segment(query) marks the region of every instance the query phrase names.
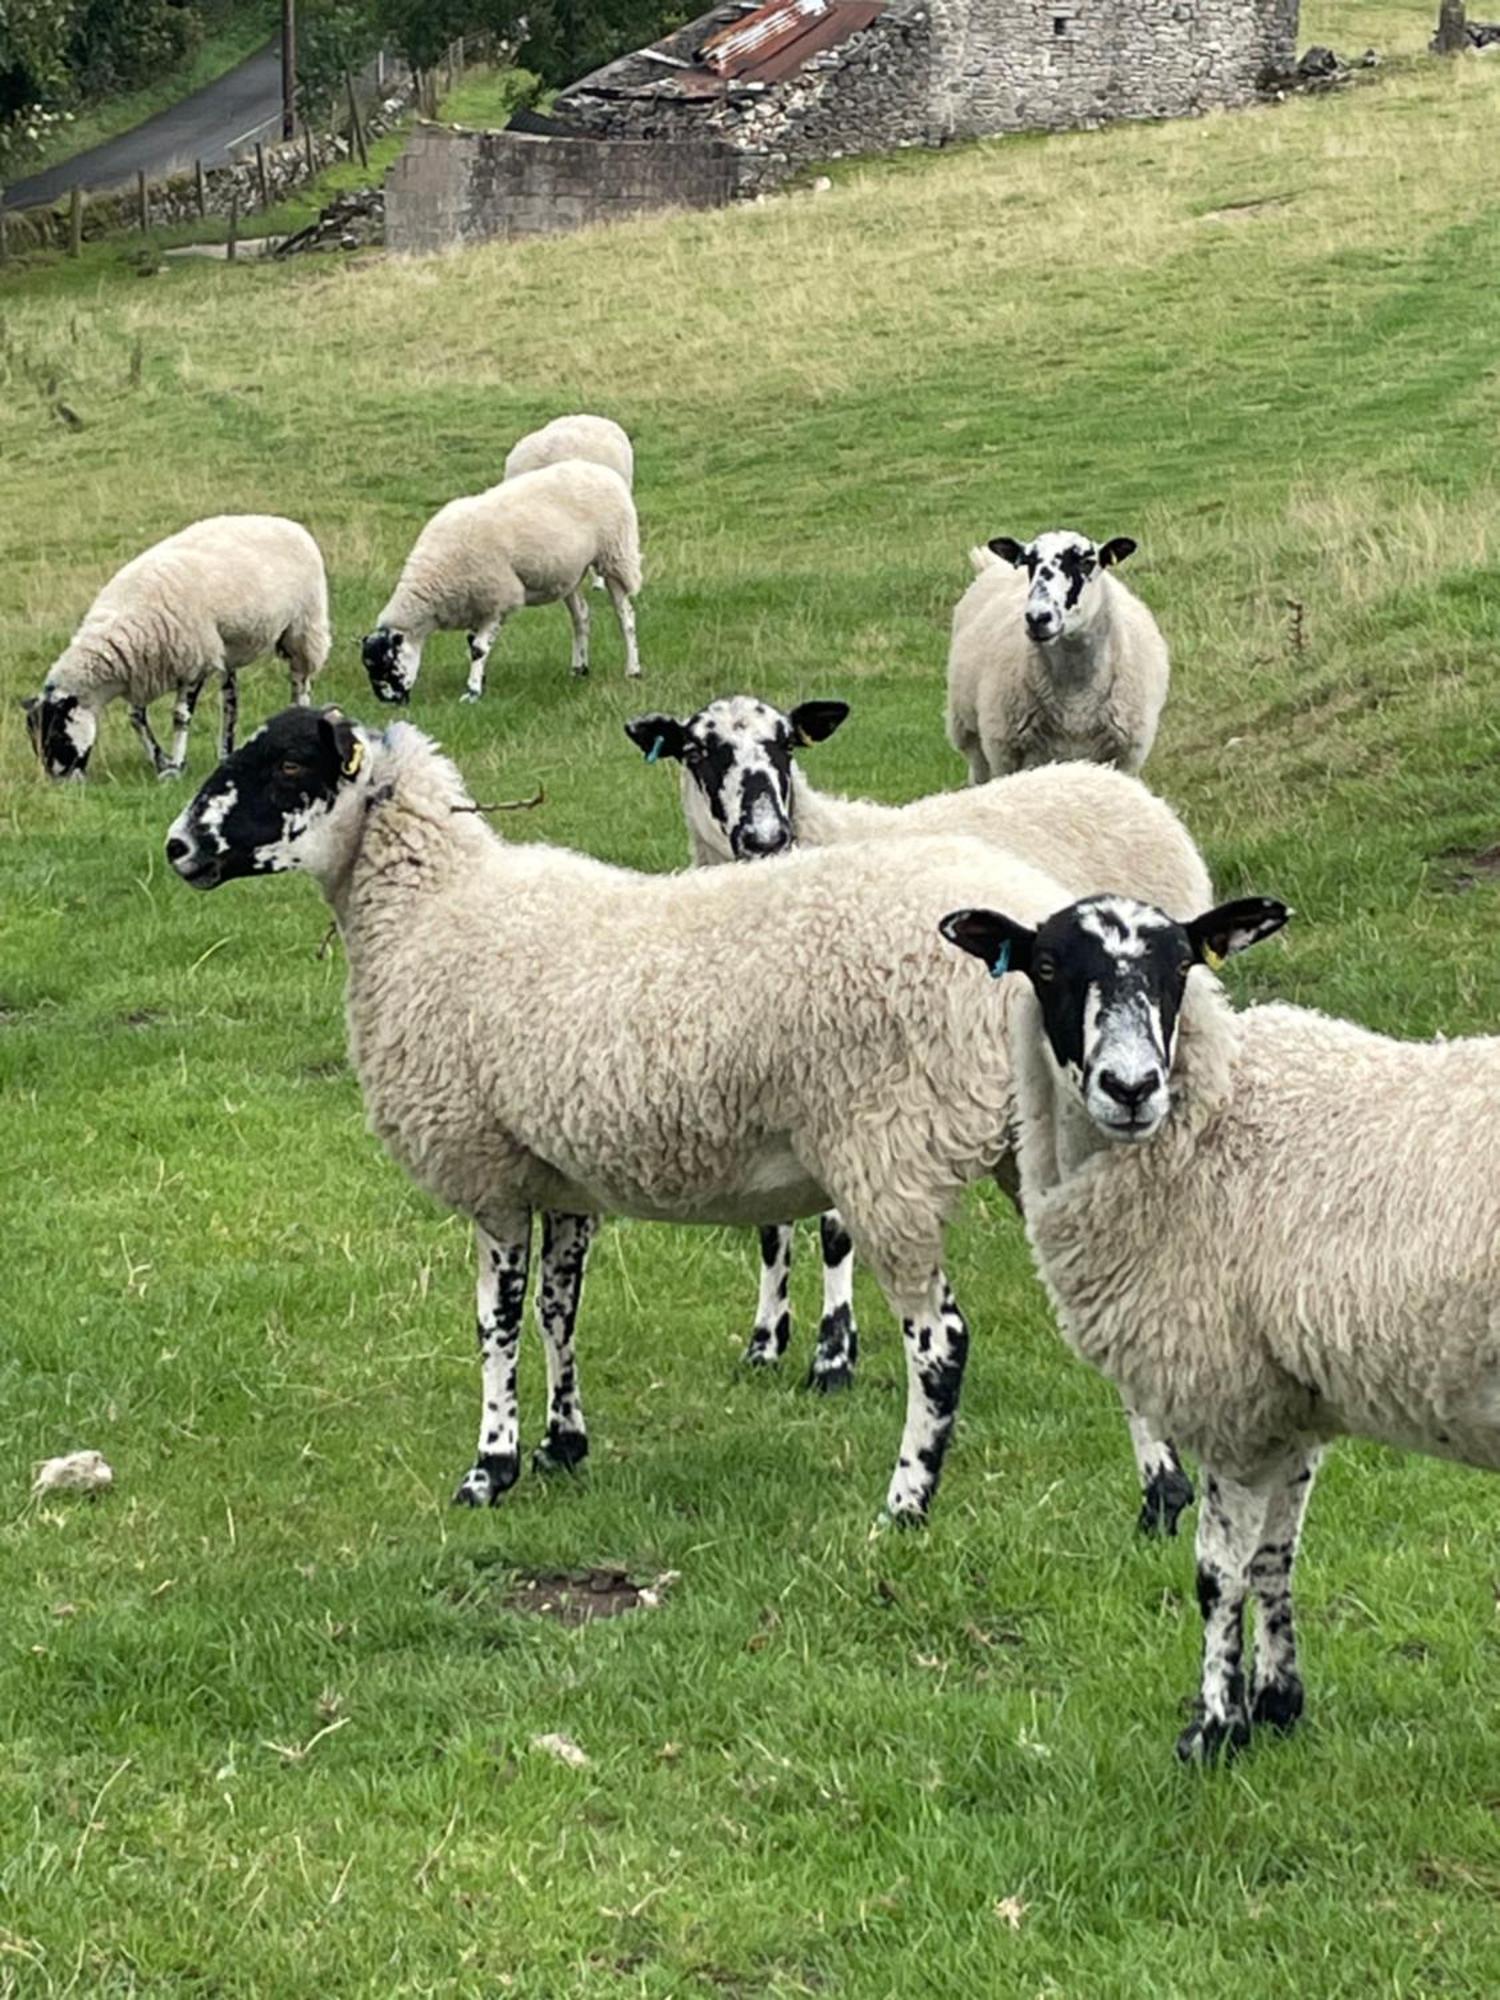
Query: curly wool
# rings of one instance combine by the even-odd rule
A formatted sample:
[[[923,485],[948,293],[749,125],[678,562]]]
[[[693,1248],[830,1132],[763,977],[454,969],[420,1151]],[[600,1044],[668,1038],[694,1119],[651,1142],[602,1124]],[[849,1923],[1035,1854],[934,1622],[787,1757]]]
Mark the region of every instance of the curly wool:
[[[633,487],[634,456],[630,437],[616,421],[593,414],[580,413],[561,416],[518,440],[505,460],[503,476],[505,481],[566,459],[579,459],[603,465],[617,473],[629,489]]]
[[[420,639],[439,630],[480,630],[525,605],[555,602],[574,592],[590,566],[617,579],[632,596],[642,582],[637,519],[629,489],[617,473],[604,466],[571,459],[508,479],[482,493],[450,501],[428,521],[410,552],[395,589],[378,618],[378,626]]]
[[[1168,690],[1169,664],[1166,644],[1151,611],[1111,573],[1101,573],[1089,587],[1100,594],[1100,607],[1085,636],[1038,646],[1027,634],[1024,617],[1028,577],[983,548],[970,554],[978,573],[954,611],[948,666],[947,730],[951,744],[968,759],[975,782],[1042,764],[1079,758],[1111,765],[1131,774],[1140,770],[1151,750]]]
[[[279,647],[311,676],[321,670],[331,646],[326,579],[322,557],[313,536],[298,523],[275,515],[230,515],[206,518],[152,546],[120,569],[99,592],[67,647],[45,677],[44,694],[70,694],[96,710],[121,695],[136,708],[216,670],[231,673]]]
[[[1191,973],[1173,1076],[1173,1109],[1161,1133],[1138,1148],[1105,1147],[1069,1170],[1066,1135],[1029,990],[1011,1020],[1022,1113],[1020,1155],[1028,1234],[1067,1339],[1142,1409],[1222,1472],[1247,1479],[1289,1438],[1352,1434],[1485,1466],[1500,1467],[1500,1141],[1492,1113],[1500,1083],[1500,1037],[1423,1044],[1397,1041],[1312,1011],[1276,1004],[1234,1015],[1210,973]]]

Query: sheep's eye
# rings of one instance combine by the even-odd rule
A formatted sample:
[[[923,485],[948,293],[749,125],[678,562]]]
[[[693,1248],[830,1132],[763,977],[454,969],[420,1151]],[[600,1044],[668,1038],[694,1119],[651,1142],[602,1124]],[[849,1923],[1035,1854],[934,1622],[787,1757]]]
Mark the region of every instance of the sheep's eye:
[[[1037,981],[1047,983],[1056,977],[1056,961],[1048,954],[1042,954],[1035,960],[1032,968],[1034,977]]]

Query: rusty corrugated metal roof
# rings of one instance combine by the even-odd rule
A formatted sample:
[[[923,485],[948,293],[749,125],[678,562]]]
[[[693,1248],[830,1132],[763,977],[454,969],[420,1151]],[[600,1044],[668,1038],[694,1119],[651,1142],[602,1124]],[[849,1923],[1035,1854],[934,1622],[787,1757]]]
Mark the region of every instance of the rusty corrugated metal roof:
[[[710,37],[697,52],[700,64],[720,78],[773,82],[792,74],[814,54],[836,45],[869,25],[884,11],[885,0],[768,0],[766,4]]]

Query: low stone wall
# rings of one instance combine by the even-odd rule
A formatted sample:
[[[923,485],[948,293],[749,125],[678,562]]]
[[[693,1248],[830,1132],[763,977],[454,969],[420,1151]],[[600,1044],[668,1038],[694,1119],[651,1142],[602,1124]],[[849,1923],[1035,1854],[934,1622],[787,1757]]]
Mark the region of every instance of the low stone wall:
[[[435,125],[421,125],[386,179],[386,244],[393,252],[422,253],[490,239],[553,233],[672,207],[696,208],[720,206],[738,193],[738,161],[732,151],[696,136],[678,143],[556,137],[510,131],[474,133]]]

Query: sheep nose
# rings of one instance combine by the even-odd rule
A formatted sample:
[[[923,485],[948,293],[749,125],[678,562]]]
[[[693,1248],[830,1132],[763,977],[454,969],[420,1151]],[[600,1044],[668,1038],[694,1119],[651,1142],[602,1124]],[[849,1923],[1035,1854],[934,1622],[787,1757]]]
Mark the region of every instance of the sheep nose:
[[[1029,635],[1035,639],[1044,639],[1052,634],[1053,627],[1053,618],[1050,612],[1035,613],[1027,612],[1025,621]]]
[[[1127,1081],[1110,1070],[1102,1070],[1098,1078],[1100,1088],[1107,1096],[1131,1112],[1138,1110],[1160,1087],[1160,1072],[1153,1068],[1134,1081]]]
[[[781,829],[766,832],[752,825],[741,830],[736,845],[742,858],[763,858],[781,852],[790,843],[787,834]]]
[[[183,863],[190,859],[193,851],[191,844],[181,836],[173,835],[166,842],[166,858],[175,867],[181,867]]]

